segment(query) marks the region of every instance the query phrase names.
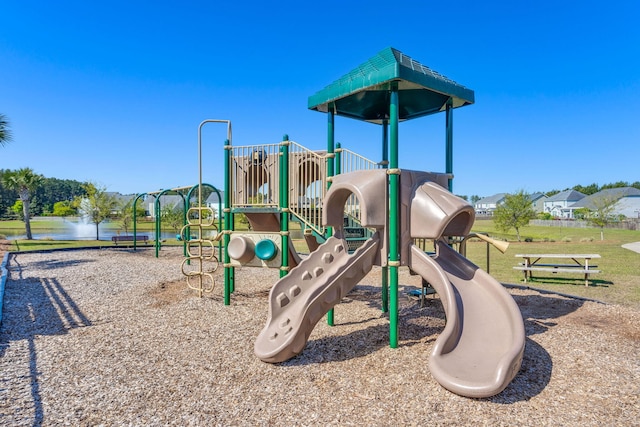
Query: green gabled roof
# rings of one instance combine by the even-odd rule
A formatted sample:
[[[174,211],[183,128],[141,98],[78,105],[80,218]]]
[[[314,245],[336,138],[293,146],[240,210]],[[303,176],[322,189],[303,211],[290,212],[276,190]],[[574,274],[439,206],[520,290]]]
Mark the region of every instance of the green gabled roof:
[[[352,71],[308,98],[308,108],[322,112],[328,112],[330,108],[338,115],[349,117],[374,123],[381,123],[388,115],[391,82],[397,82],[399,92],[400,120],[407,120],[439,112],[444,110],[448,99],[452,99],[454,108],[474,103],[474,92],[412,59],[394,48],[387,48]]]

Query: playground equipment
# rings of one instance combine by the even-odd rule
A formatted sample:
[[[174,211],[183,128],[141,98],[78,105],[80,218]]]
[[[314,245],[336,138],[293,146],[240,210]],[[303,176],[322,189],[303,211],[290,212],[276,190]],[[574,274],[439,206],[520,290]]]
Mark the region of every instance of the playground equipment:
[[[312,331],[323,315],[328,312],[328,323],[333,324],[333,307],[376,265],[382,267],[381,295],[383,311],[389,311],[389,342],[392,349],[398,346],[398,268],[405,267],[418,274],[436,290],[443,304],[447,321],[445,328],[434,344],[429,363],[434,378],[448,390],[468,397],[488,397],[501,392],[512,380],[521,366],[525,340],[523,320],[513,299],[500,283],[450,247],[456,239],[462,249],[467,238],[477,237],[504,250],[500,243],[481,235],[469,234],[475,218],[474,209],[465,201],[452,194],[453,164],[453,109],[474,103],[474,93],[392,48],[388,48],[309,98],[309,108],[328,114],[327,151],[311,151],[284,137],[281,143],[234,147],[231,142],[231,123],[223,120],[205,120],[200,126],[210,122],[227,123],[228,133],[225,149],[224,231],[218,236],[224,243],[225,305],[234,289],[234,267],[248,265],[280,268],[280,280],[271,288],[266,325],[256,339],[254,351],[261,360],[272,363],[282,362],[302,352]],[[399,122],[440,112],[446,113],[446,173],[401,170],[398,166]],[[382,125],[382,161],[376,163],[343,149],[334,142],[335,114]],[[289,219],[298,220],[311,253],[301,261],[290,242]],[[248,231],[234,231],[234,214],[245,214],[252,228]],[[435,254],[428,254],[415,242],[434,241]],[[200,154],[200,184],[203,179]]]
[[[222,220],[220,216],[222,212],[222,198],[219,190],[211,184],[204,183],[200,180],[197,185],[180,187],[139,194],[134,198],[132,205],[133,229],[133,249],[137,251],[137,204],[139,200],[144,200],[150,196],[154,198],[153,207],[155,222],[155,237],[154,241],[155,255],[157,259],[162,245],[161,233],[162,223],[161,198],[166,195],[176,195],[181,198],[183,213],[183,226],[180,233],[177,237],[183,241],[183,249],[184,259],[181,266],[181,270],[187,277],[188,286],[198,292],[200,297],[205,292],[211,292],[214,287],[214,281],[213,274],[218,267],[219,262],[215,254],[214,242],[218,242],[218,252],[222,253],[222,244],[218,235],[222,227]],[[204,187],[217,194],[218,204],[218,225],[215,224],[216,213],[212,208],[203,204],[202,196]],[[194,260],[198,262],[198,269],[189,267]],[[191,200],[197,191],[197,204],[193,205]]]
[[[133,227],[133,236],[137,238],[137,204],[138,200],[145,199],[150,196],[154,199],[153,203],[154,223],[154,237],[155,256],[158,257],[162,244],[161,234],[162,226],[162,219],[161,198],[166,195],[173,195],[181,197],[183,212],[183,229],[179,237],[183,241],[184,253],[187,257],[189,241],[199,239],[203,235],[205,230],[203,227],[197,228],[195,236],[191,240],[191,234],[186,239],[182,234],[198,224],[192,220],[199,215],[193,215],[189,216],[189,212],[206,212],[205,218],[209,219],[206,224],[208,228],[207,232],[216,231],[216,232],[222,228],[222,221],[219,217],[217,227],[212,219],[217,215],[210,207],[203,207],[200,192],[202,189],[207,188],[216,193],[218,197],[218,212],[222,212],[222,205],[221,196],[219,190],[211,184],[201,183],[195,185],[179,187],[138,194],[135,198],[132,205]],[[198,193],[198,203],[196,207],[191,206],[193,195],[196,190]],[[134,250],[137,249],[134,238]]]
[[[234,146],[228,139],[225,146],[225,207],[225,213],[229,218],[225,223],[226,250],[224,255],[225,279],[225,304],[230,304],[230,296],[234,289],[235,268],[242,266],[259,266],[280,269],[281,278],[292,268],[300,263],[300,258],[290,237],[289,220],[297,221],[310,251],[314,250],[332,234],[331,230],[322,224],[322,203],[334,172],[380,168],[378,164],[342,147],[331,151],[312,151],[293,141],[286,135],[280,143],[242,146]],[[351,250],[355,249],[370,233],[359,224],[359,204],[354,197],[345,205],[344,220],[352,225],[346,229],[356,235],[348,241]],[[237,214],[244,214],[250,226],[250,230],[234,230],[235,218]]]
[[[356,69],[309,98],[309,109],[328,113],[328,154],[334,153],[334,118],[336,114],[383,125],[383,163],[388,169],[349,172],[334,176],[327,167],[332,184],[323,199],[322,219],[328,235],[326,241],[274,285],[270,292],[268,318],[255,343],[255,354],[264,361],[274,363],[289,359],[302,351],[312,330],[321,317],[330,310],[376,265],[383,267],[382,299],[386,309],[387,275],[389,290],[390,347],[397,348],[398,286],[398,268],[406,266],[430,283],[440,296],[446,315],[446,326],[434,345],[430,358],[430,369],[435,379],[448,390],[468,397],[488,397],[501,392],[515,376],[521,366],[525,340],[523,320],[515,302],[501,284],[450,247],[449,239],[455,237],[464,240],[469,234],[475,218],[474,210],[468,203],[452,194],[453,136],[452,109],[474,103],[474,93],[395,50],[389,47]],[[398,122],[435,113],[446,112],[446,170],[444,174],[402,170],[398,168]],[[344,226],[344,208],[353,196],[358,200],[360,225],[376,230],[353,254],[348,254]],[[432,239],[435,243],[435,255],[429,255],[413,243],[417,239]]]

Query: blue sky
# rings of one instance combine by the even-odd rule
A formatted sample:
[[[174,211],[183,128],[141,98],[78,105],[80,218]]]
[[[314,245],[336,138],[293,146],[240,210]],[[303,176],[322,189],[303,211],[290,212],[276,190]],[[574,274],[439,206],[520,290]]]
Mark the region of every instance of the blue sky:
[[[198,183],[197,128],[202,119],[231,119],[234,145],[279,142],[283,134],[312,149],[326,149],[326,115],[306,109],[308,97],[387,47],[393,47],[476,92],[476,103],[454,111],[454,193],[487,196],[498,192],[562,190],[571,186],[640,180],[640,3],[636,0],[588,1],[424,1],[222,2],[112,1],[108,2],[52,1],[3,1],[0,34],[0,111],[10,119],[14,141],[0,149],[0,169],[27,167],[48,177],[90,181],[122,193],[138,193]],[[400,167],[407,169],[445,171],[445,117],[440,114],[400,124]],[[338,117],[335,138],[345,146],[374,160],[381,160],[380,127]],[[224,126],[208,125],[203,132],[204,180],[222,188]]]

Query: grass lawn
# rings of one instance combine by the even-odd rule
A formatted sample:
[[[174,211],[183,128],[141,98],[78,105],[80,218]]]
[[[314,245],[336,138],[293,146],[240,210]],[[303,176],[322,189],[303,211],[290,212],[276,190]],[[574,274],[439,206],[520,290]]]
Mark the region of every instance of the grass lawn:
[[[522,271],[512,269],[522,260],[514,257],[517,253],[599,253],[603,257],[594,261],[601,273],[591,275],[590,286],[584,287],[584,276],[580,274],[539,272],[526,284],[532,287],[630,306],[640,309],[640,254],[620,247],[622,244],[640,241],[640,231],[604,229],[604,240],[600,240],[600,228],[570,228],[531,226],[524,227],[521,231],[522,238],[532,238],[531,242],[517,242],[515,232],[503,233],[496,230],[491,220],[477,220],[472,231],[488,233],[492,237],[509,241],[510,245],[506,253],[502,254],[494,248],[490,247],[490,273],[498,280],[504,283],[524,284]],[[54,249],[93,246],[112,246],[111,242],[101,241],[12,240],[11,251]],[[480,267],[486,270],[486,243],[473,239],[467,243],[467,257]],[[61,220],[44,220],[32,221],[33,231],[60,226]],[[0,225],[0,235],[6,229],[16,227],[24,229],[24,224],[20,221],[2,221]],[[309,253],[305,241],[294,239],[294,245],[300,253]],[[146,231],[153,231],[154,222],[140,222],[137,230]],[[162,245],[180,245],[183,243],[173,239],[167,239]],[[300,228],[297,224],[291,224],[292,228]]]
[[[501,282],[524,285],[523,272],[513,269],[521,259],[515,258],[515,254],[524,253],[590,253],[599,254],[602,258],[593,261],[602,273],[591,275],[589,288],[584,286],[584,276],[578,273],[574,274],[543,272],[534,272],[534,280],[528,280],[527,285],[542,289],[640,308],[640,254],[620,247],[622,244],[640,241],[640,231],[604,229],[605,240],[600,240],[600,229],[594,228],[579,229],[554,227],[528,226],[521,230],[521,235],[534,238],[532,242],[517,242],[514,234],[497,233],[490,219],[474,223],[473,232],[487,232],[491,237],[509,240],[510,245],[506,253],[502,254],[494,248],[490,248],[490,274]],[[474,239],[467,244],[467,257],[482,268],[486,268],[486,244]]]

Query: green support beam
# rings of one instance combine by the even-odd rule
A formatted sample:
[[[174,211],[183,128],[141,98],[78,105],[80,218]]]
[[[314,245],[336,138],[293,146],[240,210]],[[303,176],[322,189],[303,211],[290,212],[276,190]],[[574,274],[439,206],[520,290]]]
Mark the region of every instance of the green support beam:
[[[335,163],[335,115],[333,111],[329,111],[328,116],[327,141],[327,191],[331,185],[331,180],[330,178],[334,176],[335,168],[334,169]],[[327,321],[328,325],[333,326],[334,324],[334,310],[332,307],[327,314]],[[327,227],[325,231],[325,238],[328,239],[333,233],[333,227]]]
[[[279,190],[280,195],[281,225],[281,238],[282,250],[280,274],[281,278],[288,274],[289,265],[288,260],[289,234],[289,173],[288,169],[289,161],[289,136],[285,134],[280,149],[280,166],[279,179],[280,183]]]
[[[448,190],[453,193],[453,101],[450,97],[446,104],[446,169],[446,173],[449,174],[448,183]]]
[[[229,232],[233,231],[233,215],[231,212],[231,188],[230,171],[232,146],[230,144],[230,140],[226,139],[224,148],[225,152],[224,169],[225,179],[224,200],[224,231],[225,233],[223,237],[225,250],[223,259],[224,271],[224,305],[230,305],[230,295],[234,289],[234,269],[230,263],[230,258],[227,249],[230,238]]]
[[[389,175],[389,255],[390,309],[389,313],[390,323],[390,348],[397,348],[398,344],[398,277],[400,261],[399,258],[399,236],[400,232],[399,215],[399,179],[398,158],[399,124],[399,108],[398,85],[392,83],[391,87],[389,111],[390,137],[390,156],[388,173]]]

